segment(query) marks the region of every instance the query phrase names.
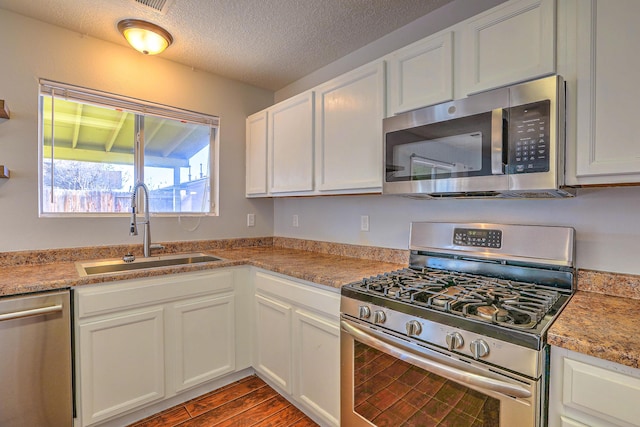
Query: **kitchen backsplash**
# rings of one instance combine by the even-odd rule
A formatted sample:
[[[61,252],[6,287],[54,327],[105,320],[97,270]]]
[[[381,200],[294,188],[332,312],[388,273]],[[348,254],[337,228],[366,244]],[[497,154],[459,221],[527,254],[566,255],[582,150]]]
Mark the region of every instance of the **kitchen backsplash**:
[[[409,254],[408,250],[393,249],[387,248],[349,244],[292,238],[280,237],[274,237],[273,246],[336,255],[401,264],[408,264],[409,260]]]
[[[109,258],[120,258],[129,252],[139,256],[142,256],[142,245],[118,245],[114,246],[105,246],[70,248],[43,250],[7,252],[0,252],[0,267],[5,267],[35,264],[43,264],[59,262],[74,262],[80,260],[102,259]],[[165,254],[191,252],[203,252],[218,249],[226,249],[242,247],[267,246],[273,246],[273,237],[260,237],[258,238],[246,238],[211,240],[200,240],[179,242],[161,243],[165,248],[161,250],[155,250],[153,254]]]
[[[634,299],[640,299],[640,275],[621,274],[588,270],[578,270],[577,286],[578,290],[615,296]]]

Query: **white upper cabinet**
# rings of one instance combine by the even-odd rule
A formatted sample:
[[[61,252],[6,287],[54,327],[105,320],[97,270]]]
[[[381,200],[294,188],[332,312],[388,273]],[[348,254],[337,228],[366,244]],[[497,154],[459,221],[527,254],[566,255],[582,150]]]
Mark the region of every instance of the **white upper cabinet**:
[[[567,13],[567,19],[564,27],[567,31],[565,50],[563,68],[560,72],[570,76],[567,92],[567,180],[569,185],[640,183],[640,136],[637,130],[637,102],[640,97],[640,87],[637,80],[640,75],[640,57],[637,53],[637,45],[640,40],[640,27],[637,22],[640,15],[640,2],[636,0],[573,0],[565,2],[577,9],[572,13]]]
[[[308,91],[280,103],[269,109],[268,132],[269,173],[270,193],[290,193],[311,192],[313,188],[313,158],[314,136],[313,127],[314,95],[312,91]]]
[[[453,31],[448,31],[441,34],[429,37],[398,50],[388,57],[387,95],[387,112],[388,116],[434,104],[453,100]]]
[[[555,72],[555,0],[520,0],[507,2],[465,22],[462,31],[461,73],[463,89],[463,93],[468,94],[527,80]]]
[[[346,193],[380,192],[382,183],[382,121],[384,117],[384,61],[378,61],[355,70],[332,80],[314,89],[316,96],[316,113],[315,117],[316,137],[316,187],[319,192]]]
[[[263,196],[267,194],[267,113],[265,109],[248,117],[246,121],[246,196]]]

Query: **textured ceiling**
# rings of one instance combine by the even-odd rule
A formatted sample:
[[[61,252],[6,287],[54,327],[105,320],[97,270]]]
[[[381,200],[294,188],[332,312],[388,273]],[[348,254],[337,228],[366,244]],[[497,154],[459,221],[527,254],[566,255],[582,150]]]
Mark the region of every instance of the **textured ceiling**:
[[[161,55],[165,58],[196,68],[272,90],[277,90],[453,0],[171,0],[164,14],[132,0],[0,0],[0,8],[8,10],[100,39],[126,45],[116,28],[117,21],[126,18],[140,18],[161,25],[174,36],[174,44]]]

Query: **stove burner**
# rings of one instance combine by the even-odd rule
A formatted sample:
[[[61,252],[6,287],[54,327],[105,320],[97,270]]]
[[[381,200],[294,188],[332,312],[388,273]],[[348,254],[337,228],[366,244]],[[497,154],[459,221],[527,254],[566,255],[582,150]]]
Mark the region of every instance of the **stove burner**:
[[[418,269],[407,268],[366,279],[348,286],[359,288],[362,292],[396,300],[413,305],[420,306],[474,319],[478,321],[491,323],[517,329],[533,329],[540,322],[558,299],[560,294],[554,290],[541,287],[535,284],[471,274],[428,268]]]
[[[507,320],[507,316],[508,314],[507,310],[502,309],[494,306],[490,306],[484,305],[486,306],[481,306],[477,307],[476,311],[479,316],[485,319],[494,321],[499,322],[503,322]]]

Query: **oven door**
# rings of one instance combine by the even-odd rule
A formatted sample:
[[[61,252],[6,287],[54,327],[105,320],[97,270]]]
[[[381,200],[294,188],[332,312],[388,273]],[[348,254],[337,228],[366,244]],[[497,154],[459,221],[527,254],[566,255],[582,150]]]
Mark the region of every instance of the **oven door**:
[[[487,106],[483,103],[470,111],[466,108],[467,100],[461,100],[439,105],[393,117],[384,120],[384,163],[385,170],[383,192],[392,194],[449,193],[491,191],[505,191],[509,189],[509,181],[504,169],[507,159],[507,153],[505,149],[507,134],[506,130],[508,121],[506,108],[481,110]],[[446,111],[452,109],[457,112],[453,116],[434,122],[435,117],[446,115]],[[508,103],[507,91],[503,91],[504,96],[501,104],[507,107]]]
[[[471,359],[429,348],[387,331],[382,331],[367,324],[343,317],[341,321],[341,425],[350,427],[371,426],[453,426],[460,427],[483,426],[507,427],[518,426],[525,427],[541,425],[540,381],[536,381],[481,364]]]

